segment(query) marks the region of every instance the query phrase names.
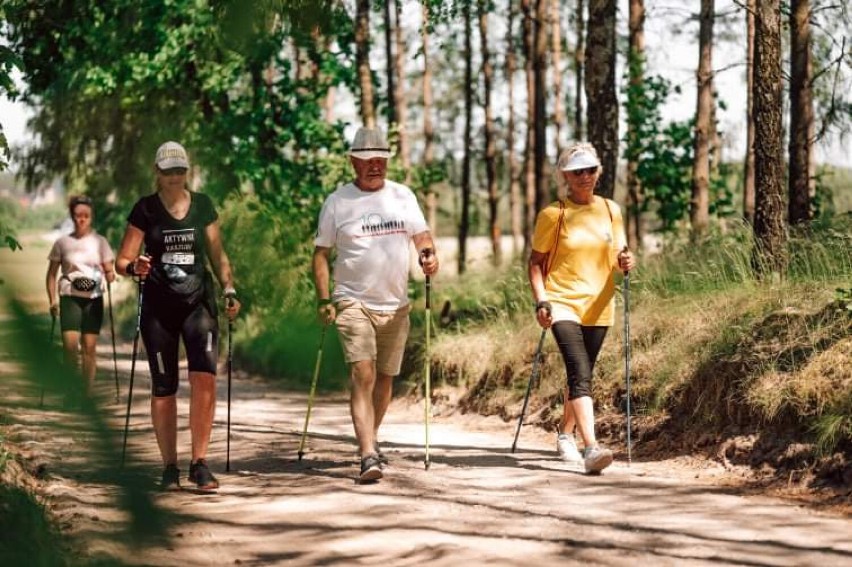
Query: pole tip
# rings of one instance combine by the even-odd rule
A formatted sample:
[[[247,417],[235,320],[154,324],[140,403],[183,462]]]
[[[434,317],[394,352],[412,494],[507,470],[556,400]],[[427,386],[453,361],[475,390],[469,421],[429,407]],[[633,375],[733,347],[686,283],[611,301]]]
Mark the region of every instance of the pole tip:
[[[424,461],[425,470],[429,470],[431,464],[429,460],[425,460],[427,461]]]
[[[298,454],[298,460],[301,461],[303,457],[304,453],[303,451],[299,451]]]

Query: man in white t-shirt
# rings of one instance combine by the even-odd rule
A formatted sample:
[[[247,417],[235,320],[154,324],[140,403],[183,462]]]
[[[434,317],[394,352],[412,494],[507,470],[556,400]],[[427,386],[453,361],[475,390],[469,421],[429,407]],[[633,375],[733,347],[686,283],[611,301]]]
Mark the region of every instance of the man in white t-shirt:
[[[391,151],[383,132],[378,129],[359,128],[349,152],[356,179],[339,187],[327,198],[320,213],[313,262],[319,317],[326,324],[336,322],[346,361],[350,364],[350,374],[352,385],[350,408],[361,459],[360,482],[380,480],[385,459],[378,449],[377,432],[391,399],[393,377],[399,373],[409,328],[409,300],[407,294],[409,263],[409,243],[413,239],[424,274],[431,276],[438,271],[438,262],[429,228],[414,194],[408,187],[385,179]],[[333,267],[334,288],[331,294],[329,260],[332,249],[337,252]]]

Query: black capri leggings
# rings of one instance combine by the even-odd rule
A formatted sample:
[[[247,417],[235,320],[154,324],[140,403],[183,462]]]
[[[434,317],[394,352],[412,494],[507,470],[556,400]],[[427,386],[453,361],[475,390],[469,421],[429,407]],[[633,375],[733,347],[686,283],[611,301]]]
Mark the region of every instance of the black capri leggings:
[[[578,323],[571,321],[558,321],[551,326],[552,332],[563,358],[566,369],[570,400],[592,395],[592,376],[595,363],[609,327],[605,326],[582,326]]]
[[[152,394],[156,397],[163,397],[173,395],[177,392],[179,380],[178,355],[179,340],[182,336],[187,357],[189,371],[216,374],[218,354],[218,320],[209,313],[203,302],[191,305],[176,301],[165,301],[143,302],[141,322],[141,333],[148,357],[149,368],[152,378]]]

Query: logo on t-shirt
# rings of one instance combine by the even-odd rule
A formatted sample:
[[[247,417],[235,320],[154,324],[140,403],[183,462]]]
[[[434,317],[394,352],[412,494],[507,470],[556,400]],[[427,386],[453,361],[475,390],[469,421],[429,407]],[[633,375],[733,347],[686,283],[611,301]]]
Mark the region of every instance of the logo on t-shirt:
[[[368,237],[382,236],[391,234],[406,233],[405,221],[400,219],[384,218],[381,214],[375,213],[367,213],[361,217],[361,236]]]
[[[195,255],[194,251],[195,241],[195,230],[191,228],[187,229],[163,230],[164,246],[164,251],[161,258],[162,264],[183,265],[193,265],[195,262]]]

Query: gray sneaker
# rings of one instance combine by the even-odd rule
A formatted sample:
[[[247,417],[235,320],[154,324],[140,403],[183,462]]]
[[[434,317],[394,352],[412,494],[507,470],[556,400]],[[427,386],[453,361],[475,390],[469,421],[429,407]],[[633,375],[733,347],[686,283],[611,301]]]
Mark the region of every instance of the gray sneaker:
[[[566,462],[577,463],[583,462],[583,458],[577,447],[574,435],[573,434],[558,434],[557,441],[557,447],[558,453],[561,459]]]
[[[361,460],[360,472],[358,482],[363,483],[373,482],[382,478],[383,474],[381,464],[377,455],[375,453],[364,456]]]
[[[583,459],[585,470],[588,474],[600,474],[601,471],[611,465],[613,459],[613,455],[611,450],[597,446],[593,447],[589,447],[584,450],[584,457]]]

